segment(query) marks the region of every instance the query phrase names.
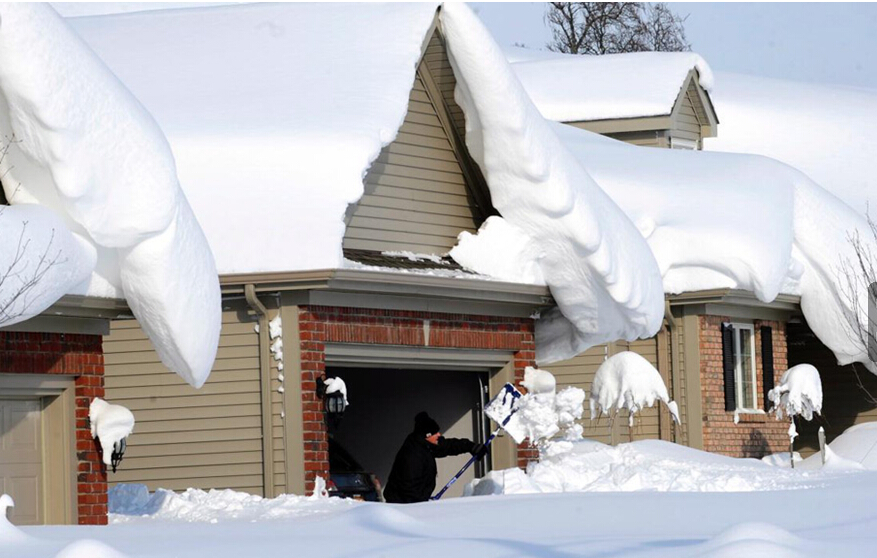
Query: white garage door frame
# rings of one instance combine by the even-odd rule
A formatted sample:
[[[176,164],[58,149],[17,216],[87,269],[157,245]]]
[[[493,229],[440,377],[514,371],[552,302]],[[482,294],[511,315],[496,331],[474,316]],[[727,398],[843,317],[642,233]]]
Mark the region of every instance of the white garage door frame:
[[[78,519],[77,515],[74,389],[75,377],[68,375],[24,374],[0,374],[0,398],[39,400],[41,411],[41,436],[43,476],[41,521],[46,524],[76,524]]]

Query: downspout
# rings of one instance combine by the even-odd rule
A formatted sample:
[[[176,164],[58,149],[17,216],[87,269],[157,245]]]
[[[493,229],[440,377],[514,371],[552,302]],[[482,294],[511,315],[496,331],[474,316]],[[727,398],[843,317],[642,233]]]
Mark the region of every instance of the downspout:
[[[670,332],[670,345],[669,349],[671,364],[671,378],[674,400],[681,398],[681,373],[679,365],[678,329],[676,320],[672,313],[669,300],[665,300],[665,311],[664,316],[667,321]],[[679,425],[674,425],[674,441],[678,440]]]
[[[271,385],[269,339],[269,331],[267,310],[256,295],[254,284],[246,284],[244,288],[245,299],[249,305],[258,316],[259,334],[259,358],[261,397],[262,446],[263,460],[263,483],[264,497],[270,498],[275,496],[274,474],[273,431],[271,401]]]

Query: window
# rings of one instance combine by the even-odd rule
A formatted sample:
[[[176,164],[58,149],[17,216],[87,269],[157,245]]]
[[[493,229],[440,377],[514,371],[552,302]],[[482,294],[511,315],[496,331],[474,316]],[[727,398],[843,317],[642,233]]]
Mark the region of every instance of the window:
[[[734,376],[736,388],[736,406],[738,410],[754,410],[758,408],[755,358],[754,345],[754,326],[750,324],[744,324],[734,323],[732,331],[734,364]]]

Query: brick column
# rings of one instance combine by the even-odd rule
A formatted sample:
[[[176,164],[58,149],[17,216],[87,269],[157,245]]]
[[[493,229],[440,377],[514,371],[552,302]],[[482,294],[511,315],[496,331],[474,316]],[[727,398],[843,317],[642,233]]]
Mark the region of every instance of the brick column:
[[[107,481],[106,470],[101,461],[98,444],[92,439],[87,419],[90,402],[95,397],[104,397],[104,365],[101,336],[94,335],[18,332],[0,332],[0,373],[62,374],[75,376],[75,439],[77,459],[77,495],[79,524],[107,524]]]

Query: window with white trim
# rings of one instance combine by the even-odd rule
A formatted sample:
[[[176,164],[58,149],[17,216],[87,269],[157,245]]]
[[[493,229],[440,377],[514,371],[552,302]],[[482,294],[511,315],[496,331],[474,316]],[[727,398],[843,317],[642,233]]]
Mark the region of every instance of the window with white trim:
[[[733,341],[734,371],[736,390],[736,405],[738,410],[758,410],[755,356],[755,345],[754,326],[750,324],[732,323]]]

